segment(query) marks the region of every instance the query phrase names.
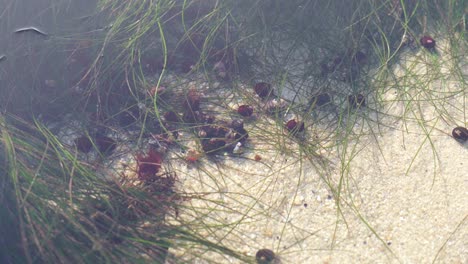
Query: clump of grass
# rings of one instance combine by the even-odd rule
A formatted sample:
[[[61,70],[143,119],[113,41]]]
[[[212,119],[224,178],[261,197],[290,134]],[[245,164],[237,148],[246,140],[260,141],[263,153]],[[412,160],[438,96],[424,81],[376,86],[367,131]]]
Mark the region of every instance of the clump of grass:
[[[186,226],[171,226],[164,220],[167,215],[176,213],[176,201],[182,198],[175,193],[174,179],[168,171],[166,179],[162,176],[142,187],[120,183],[118,175],[110,181],[97,173],[93,166],[80,160],[77,152],[66,148],[43,126],[38,123],[35,127],[11,116],[3,116],[2,121],[2,172],[5,176],[2,181],[3,222],[12,229],[1,229],[8,238],[17,239],[11,241],[3,240],[2,244],[7,245],[2,250],[2,256],[12,256],[5,261],[12,262],[23,260],[24,262],[53,261],[67,262],[71,261],[102,262],[149,260],[163,262],[166,257],[168,248],[174,245],[172,241],[187,242],[210,245],[213,250],[229,251],[219,246],[213,245],[192,233]],[[12,249],[13,254],[7,253],[6,249]],[[36,135],[32,135],[30,131],[36,131]],[[143,224],[149,220],[152,224]]]

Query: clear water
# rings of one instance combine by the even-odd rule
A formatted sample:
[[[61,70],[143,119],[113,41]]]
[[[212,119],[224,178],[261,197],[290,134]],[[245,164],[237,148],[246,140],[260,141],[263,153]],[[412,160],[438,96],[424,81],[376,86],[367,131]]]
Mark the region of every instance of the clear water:
[[[466,224],[466,198],[459,197],[466,150],[466,143],[451,138],[452,127],[466,127],[466,75],[466,12],[463,1],[352,1],[298,0],[184,1],[0,0],[0,107],[2,115],[1,172],[8,177],[1,181],[7,193],[0,200],[8,205],[1,212],[1,263],[81,261],[162,261],[166,258],[190,262],[255,262],[257,249],[270,248],[286,263],[304,263],[336,257],[336,262],[373,261],[415,261],[422,256],[406,252],[405,245],[418,253],[418,247],[397,230],[415,230],[422,242],[439,239],[422,253],[437,259],[447,240],[459,246]],[[398,220],[423,217],[425,208],[413,203],[403,204],[398,198],[425,201],[434,218],[411,229]],[[458,201],[446,207],[455,220],[435,223],[444,195]],[[434,203],[423,194],[407,189],[414,184],[434,195]],[[451,194],[437,181],[455,175],[448,186],[459,191]],[[458,261],[456,251],[463,247],[457,246],[440,258]],[[424,35],[436,42],[435,47],[424,47],[420,40]],[[382,220],[385,211],[401,205],[401,216],[394,212]],[[248,106],[254,114],[241,112],[240,105]],[[373,246],[359,249],[362,239]],[[449,230],[438,237],[433,230]],[[396,230],[393,238],[384,227]],[[446,159],[452,152],[456,158]]]

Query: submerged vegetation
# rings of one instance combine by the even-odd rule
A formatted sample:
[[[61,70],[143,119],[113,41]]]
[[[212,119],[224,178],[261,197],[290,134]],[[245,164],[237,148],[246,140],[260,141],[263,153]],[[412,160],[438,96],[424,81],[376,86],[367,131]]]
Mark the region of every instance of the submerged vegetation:
[[[304,183],[315,177],[333,205],[334,217],[329,224],[335,226],[328,244],[316,248],[334,251],[341,223],[349,229],[349,217],[357,218],[395,259],[399,258],[359,206],[359,186],[350,172],[351,163],[361,151],[359,141],[370,137],[382,153],[379,137],[394,127],[395,122],[402,122],[402,129],[425,136],[408,167],[409,172],[424,145],[429,144],[434,156],[434,180],[439,156],[432,138],[434,130],[466,142],[466,52],[467,12],[462,1],[364,0],[343,1],[317,0],[244,0],[232,1],[198,0],[121,1],[27,1],[0,0],[5,9],[0,14],[0,34],[10,37],[0,41],[0,156],[1,160],[0,263],[84,262],[88,263],[183,262],[203,261],[218,263],[224,261],[269,263],[281,259],[281,254],[325,228],[317,225],[307,230],[294,226],[298,234],[288,234],[289,220]],[[244,234],[248,223],[261,223],[265,221],[282,224],[272,251]],[[297,177],[286,183],[276,175],[297,167]],[[281,192],[282,183],[288,188],[288,198],[275,198],[272,194]],[[294,242],[283,248],[279,243],[292,235]],[[239,238],[249,249],[235,247]],[[233,174],[244,175],[248,180],[236,180]],[[427,118],[424,108],[431,108],[431,117]]]

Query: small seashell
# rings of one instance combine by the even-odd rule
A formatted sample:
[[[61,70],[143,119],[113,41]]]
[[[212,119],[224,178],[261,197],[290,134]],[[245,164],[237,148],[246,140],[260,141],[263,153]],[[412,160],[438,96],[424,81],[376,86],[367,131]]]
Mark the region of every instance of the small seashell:
[[[271,86],[271,84],[264,82],[260,82],[255,84],[254,89],[255,93],[261,98],[265,98],[271,96],[273,96],[273,90]]]
[[[160,170],[163,157],[162,158],[162,153],[160,153],[151,147],[146,154],[139,154],[135,157],[137,164],[137,171],[138,179],[147,182],[151,182],[155,180],[155,177],[159,170]]]
[[[206,138],[207,136],[207,132],[205,130],[201,129],[198,131],[198,137],[202,138]]]
[[[424,48],[429,49],[433,49],[435,47],[436,43],[436,42],[432,37],[428,36],[424,36],[420,38],[420,43]]]
[[[252,115],[253,113],[253,107],[249,105],[242,105],[240,106],[239,107],[237,112],[241,115],[241,116],[248,117]]]
[[[285,126],[288,131],[293,134],[297,133],[298,132],[303,132],[305,128],[305,126],[304,122],[300,121],[296,121],[295,119],[292,119],[288,121]]]
[[[87,153],[91,150],[93,145],[91,141],[88,137],[84,136],[80,136],[74,140],[75,145],[78,150],[83,153]]]
[[[268,249],[262,249],[256,252],[256,260],[258,264],[265,264],[274,263],[272,262],[276,259],[276,255],[275,254],[272,250]]]
[[[464,127],[455,127],[452,132],[452,136],[456,139],[461,142],[464,142],[468,140],[468,129]]]
[[[239,154],[242,153],[242,148],[241,150],[242,144],[241,142],[237,142],[237,143],[234,148],[232,152],[235,154]]]

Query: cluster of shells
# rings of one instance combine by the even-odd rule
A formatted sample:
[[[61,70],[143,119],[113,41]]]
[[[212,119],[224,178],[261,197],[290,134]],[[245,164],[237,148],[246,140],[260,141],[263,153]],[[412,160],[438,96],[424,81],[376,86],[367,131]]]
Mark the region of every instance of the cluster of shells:
[[[150,133],[151,142],[146,152],[135,155],[136,165],[136,174],[139,180],[146,182],[154,181],[160,170],[166,150],[177,141],[181,125],[192,130],[198,139],[200,149],[189,148],[186,154],[185,160],[190,163],[196,163],[202,156],[223,153],[231,153],[238,154],[242,153],[242,147],[248,142],[249,134],[244,125],[244,120],[249,119],[256,115],[255,112],[270,114],[282,112],[288,108],[288,103],[274,92],[272,85],[266,82],[257,82],[252,87],[258,101],[257,110],[253,105],[245,104],[239,105],[237,109],[238,118],[230,120],[217,120],[215,116],[206,113],[202,110],[203,96],[197,89],[191,88],[183,95],[177,95],[184,99],[178,102],[179,110],[169,110],[161,114],[162,118],[158,122],[161,129],[157,134]],[[322,63],[322,75],[328,76],[340,71],[347,72],[352,75],[342,77],[342,82],[353,78],[355,70],[367,62],[367,55],[360,51],[353,52],[349,51],[345,54],[340,55],[330,61]],[[115,140],[101,133],[92,134],[75,138],[75,145],[79,151],[86,153],[92,150],[94,146],[97,151],[106,156],[113,152],[117,144]],[[305,131],[305,123],[297,117],[284,121],[284,129],[294,136],[300,135]],[[140,114],[138,107],[125,110],[119,117],[120,125],[125,126],[137,120]],[[366,107],[366,96],[357,93],[349,95],[347,99],[348,107],[355,109]],[[329,93],[321,93],[312,97],[310,101],[311,107],[328,105],[333,101]],[[227,71],[224,61],[220,60],[215,64],[214,71],[217,77],[223,80],[227,78]],[[420,40],[420,45],[430,51],[435,50],[436,41],[431,36],[423,36]],[[466,141],[468,137],[468,130],[463,127],[456,127],[452,133],[453,137],[462,142]],[[160,97],[163,101],[168,91],[164,87],[156,86],[147,91],[151,97]],[[348,65],[352,69],[342,69]]]

